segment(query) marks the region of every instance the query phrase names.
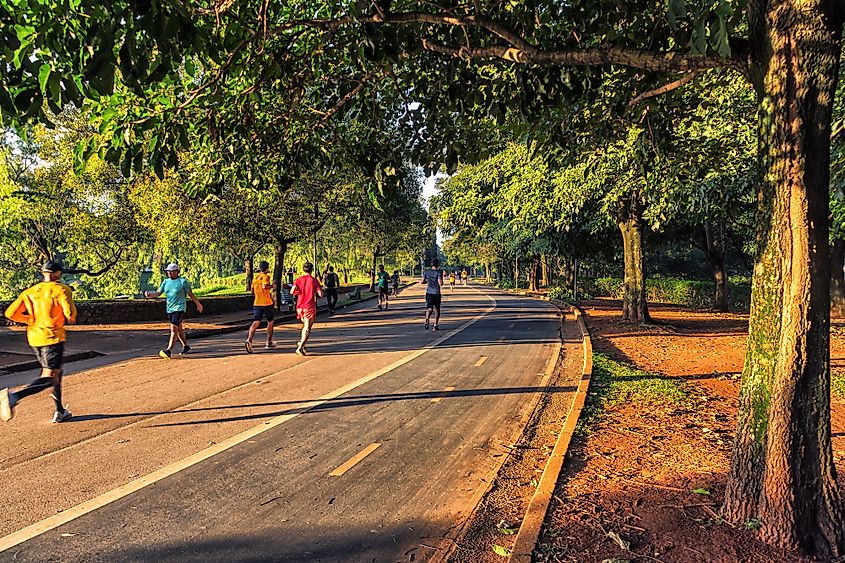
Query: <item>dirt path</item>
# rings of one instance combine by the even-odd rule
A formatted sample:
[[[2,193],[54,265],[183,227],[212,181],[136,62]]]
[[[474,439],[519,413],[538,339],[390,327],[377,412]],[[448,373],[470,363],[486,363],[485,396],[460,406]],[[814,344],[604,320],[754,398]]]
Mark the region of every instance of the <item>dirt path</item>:
[[[739,386],[747,335],[747,314],[719,314],[656,304],[651,311],[656,324],[647,326],[624,323],[620,318],[621,303],[610,299],[586,302],[587,321],[596,351],[649,373],[638,377],[664,382],[683,390],[684,398],[677,403],[662,401],[639,403],[624,401],[605,407],[602,415],[590,420],[587,430],[574,442],[541,541],[543,561],[600,562],[606,560],[667,561],[805,561],[796,555],[776,550],[758,541],[753,535],[754,521],[734,527],[721,521],[717,514],[722,499],[734,430]],[[832,410],[833,447],[840,477],[845,469],[845,401],[835,398]],[[845,331],[834,325],[830,342],[833,370],[845,368]]]

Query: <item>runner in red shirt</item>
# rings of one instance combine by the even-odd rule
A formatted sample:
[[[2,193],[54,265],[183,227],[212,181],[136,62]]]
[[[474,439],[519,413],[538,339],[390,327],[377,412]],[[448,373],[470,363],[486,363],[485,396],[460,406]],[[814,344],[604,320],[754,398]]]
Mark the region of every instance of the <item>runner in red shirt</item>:
[[[296,296],[296,307],[297,317],[302,320],[303,326],[300,340],[297,344],[296,353],[303,356],[308,354],[305,345],[309,337],[317,312],[317,296],[322,297],[323,293],[321,285],[317,279],[311,275],[314,266],[310,263],[305,263],[303,267],[305,274],[294,281],[291,294]]]

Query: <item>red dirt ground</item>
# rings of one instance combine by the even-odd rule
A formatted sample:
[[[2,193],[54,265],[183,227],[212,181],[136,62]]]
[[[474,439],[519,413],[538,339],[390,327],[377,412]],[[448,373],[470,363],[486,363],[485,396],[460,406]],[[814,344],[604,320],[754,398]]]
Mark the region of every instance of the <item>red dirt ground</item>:
[[[811,561],[805,557],[775,549],[759,541],[742,523],[734,527],[718,518],[729,462],[747,330],[747,315],[710,313],[673,306],[653,305],[651,311],[656,324],[651,326],[626,323],[620,319],[621,303],[610,300],[595,300],[584,303],[595,350],[659,375],[683,380],[694,404],[688,408],[668,405],[645,409],[626,405],[610,408],[590,427],[589,432],[574,439],[541,539],[539,561],[592,562],[612,561],[719,562]],[[833,398],[833,447],[839,475],[845,474],[845,401]],[[833,369],[845,367],[845,336],[841,327],[834,327],[830,341]],[[709,495],[692,493],[697,488],[707,489]],[[615,534],[628,550],[607,534]]]

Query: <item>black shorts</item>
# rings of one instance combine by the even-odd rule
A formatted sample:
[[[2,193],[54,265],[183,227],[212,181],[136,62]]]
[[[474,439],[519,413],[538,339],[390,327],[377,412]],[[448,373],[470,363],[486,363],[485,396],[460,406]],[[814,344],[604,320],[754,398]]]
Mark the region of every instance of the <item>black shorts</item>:
[[[177,311],[168,313],[167,314],[170,325],[180,326],[182,323],[185,315],[185,311]]]
[[[64,342],[60,342],[56,344],[37,347],[32,347],[33,350],[39,363],[42,368],[57,370],[62,368],[63,362]]]
[[[436,294],[426,293],[426,309],[436,308],[439,310],[441,306],[442,296],[441,294]]]
[[[378,289],[379,295],[380,297],[384,296],[384,297],[388,296],[389,292],[387,287],[383,287],[379,286]]]
[[[266,318],[268,322],[274,321],[274,305],[267,305],[263,306],[253,306],[253,322],[260,322],[264,318]]]

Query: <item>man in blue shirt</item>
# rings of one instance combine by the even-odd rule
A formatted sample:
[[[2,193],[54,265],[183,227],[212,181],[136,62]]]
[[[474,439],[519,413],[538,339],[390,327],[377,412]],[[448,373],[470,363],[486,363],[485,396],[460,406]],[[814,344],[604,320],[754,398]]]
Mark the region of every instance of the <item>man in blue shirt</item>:
[[[170,324],[170,335],[167,348],[158,352],[162,358],[171,359],[171,351],[177,339],[183,346],[181,355],[187,354],[192,348],[187,344],[185,331],[183,327],[183,321],[187,306],[188,297],[195,303],[198,313],[202,313],[203,309],[202,305],[192,292],[190,282],[180,275],[179,265],[171,262],[165,269],[167,278],[162,281],[158,290],[153,292],[149,291],[145,292],[145,297],[154,298],[164,295],[166,299],[166,311]]]

